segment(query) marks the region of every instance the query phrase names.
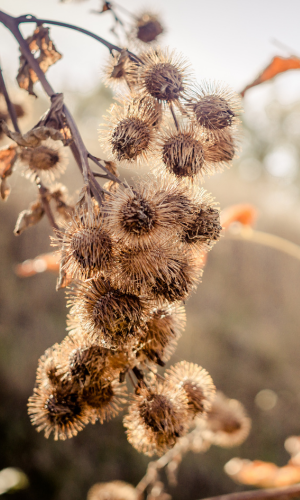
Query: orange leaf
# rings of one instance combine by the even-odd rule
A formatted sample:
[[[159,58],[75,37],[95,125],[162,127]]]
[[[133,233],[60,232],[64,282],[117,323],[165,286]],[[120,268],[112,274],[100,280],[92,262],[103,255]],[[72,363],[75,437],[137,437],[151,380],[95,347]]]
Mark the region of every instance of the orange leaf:
[[[246,91],[250,88],[260,84],[273,78],[277,75],[283,72],[293,69],[300,69],[300,59],[295,56],[293,56],[286,58],[279,56],[275,56],[270,63],[253,82],[245,87],[241,93],[242,97],[244,97]]]
[[[9,146],[1,149],[0,152],[0,178],[4,179],[9,176],[12,172],[12,168],[17,156],[16,150],[16,146],[12,145]]]
[[[27,260],[21,263],[16,266],[15,271],[18,276],[23,278],[32,276],[36,274],[41,272],[50,271],[58,273],[59,271],[59,261],[60,259],[59,254],[55,252],[50,252],[52,253],[42,254],[33,259]]]
[[[239,204],[228,207],[221,212],[221,223],[222,227],[227,228],[234,222],[238,222],[244,225],[249,226],[253,226],[256,220],[257,216],[257,210],[253,205],[249,204]]]

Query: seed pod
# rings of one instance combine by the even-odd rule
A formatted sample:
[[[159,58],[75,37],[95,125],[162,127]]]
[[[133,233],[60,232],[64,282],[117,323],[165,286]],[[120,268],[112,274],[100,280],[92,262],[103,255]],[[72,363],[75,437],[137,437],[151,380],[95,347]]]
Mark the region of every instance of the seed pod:
[[[124,425],[127,429],[128,440],[136,450],[150,456],[156,454],[161,455],[171,448],[175,445],[179,437],[183,436],[187,431],[189,423],[188,406],[186,395],[183,389],[176,389],[164,384],[158,382],[151,387],[141,389],[139,393],[132,398],[132,402],[129,408],[129,412],[124,419]]]
[[[122,481],[113,481],[106,483],[97,483],[92,486],[88,492],[87,500],[138,500],[138,491],[131,485]]]
[[[234,131],[230,131],[224,130],[222,135],[214,137],[207,141],[206,157],[210,164],[214,166],[215,171],[222,171],[224,167],[229,167],[236,154],[238,150],[238,141],[237,137],[234,133]]]
[[[156,102],[154,106],[152,100],[141,100],[137,94],[131,94],[122,101],[119,105],[113,104],[110,110],[110,115],[105,118],[107,122],[104,129],[100,129],[100,142],[102,146],[108,153],[112,155],[112,159],[118,161],[121,166],[129,166],[135,162],[139,165],[146,162],[150,153],[153,152],[153,148],[156,135],[156,131],[155,127],[160,119],[161,113],[161,107]]]
[[[65,231],[56,231],[57,237],[52,239],[52,246],[58,246],[61,253],[61,263],[63,271],[73,278],[86,279],[97,276],[102,272],[107,271],[111,267],[113,260],[113,242],[111,237],[108,233],[107,226],[102,216],[95,211],[87,213],[82,213],[78,208],[74,213],[70,221],[60,224]]]
[[[95,377],[90,383],[83,388],[82,397],[89,408],[90,412],[90,421],[94,424],[98,419],[102,424],[105,420],[109,420],[117,415],[121,410],[121,405],[126,403],[127,389],[125,383],[120,384],[118,380],[108,381],[107,380]]]
[[[145,316],[150,308],[143,299],[133,294],[125,293],[114,287],[106,280],[100,278],[91,280],[87,282],[79,282],[76,288],[71,291],[70,296],[69,305],[73,306],[71,310],[72,315],[78,320],[83,331],[96,336],[104,347],[117,349],[123,348],[140,337],[139,327],[143,322]]]
[[[47,349],[43,355],[39,358],[36,379],[37,386],[44,387],[48,389],[58,388],[62,388],[63,382],[61,374],[59,369],[62,358],[59,344],[54,344],[51,348]]]
[[[65,153],[60,141],[54,141],[48,138],[46,141],[42,141],[37,147],[19,147],[19,158],[23,173],[25,177],[33,181],[35,181],[37,175],[47,182],[52,182],[66,171],[67,159]]]
[[[206,412],[210,410],[215,394],[215,387],[211,377],[205,369],[198,365],[184,361],[181,361],[166,371],[165,376],[166,380],[172,385],[173,384],[177,387],[183,388],[186,393],[188,400],[189,411],[193,417],[200,415],[206,414]]]
[[[187,89],[190,79],[189,65],[185,59],[174,51],[164,50],[158,48],[141,54],[140,57],[142,64],[136,64],[132,72],[133,78],[137,81],[136,90],[141,97],[149,95],[158,100],[158,102],[178,104],[180,98],[187,96]]]
[[[187,103],[186,107],[192,118],[207,134],[211,140],[222,137],[224,131],[229,131],[234,127],[240,123],[239,116],[242,112],[241,99],[239,95],[221,82],[204,81],[193,88],[190,92],[190,98]]]
[[[152,312],[146,323],[145,330],[145,336],[141,342],[140,346],[137,350],[137,355],[140,360],[144,357],[150,361],[162,366],[170,359],[177,345],[178,340],[185,327],[186,317],[184,306],[174,305],[167,305],[167,306],[156,309]]]
[[[204,422],[199,421],[199,425],[203,427],[202,435],[204,439],[208,440],[211,443],[225,448],[239,445],[245,441],[249,434],[251,426],[251,420],[247,416],[244,406],[237,400],[227,398],[222,392],[218,391],[212,405],[211,409],[207,415],[207,420]]]
[[[73,391],[67,387],[58,389],[39,387],[34,389],[33,395],[29,398],[28,405],[28,411],[32,424],[36,426],[38,432],[43,430],[47,439],[53,431],[55,440],[63,440],[75,436],[88,422],[88,413],[86,405],[82,401],[78,393]]]
[[[210,250],[213,246],[220,238],[222,227],[220,224],[220,211],[217,203],[214,202],[210,194],[205,191],[206,190],[201,189],[198,194],[198,198],[193,205],[193,212],[188,223],[183,228],[181,235],[181,241],[193,250],[206,251]]]
[[[162,163],[164,170],[180,179],[187,179],[194,180],[196,177],[201,179],[210,172],[212,168],[206,157],[206,152],[207,146],[205,136],[199,132],[198,128],[191,123],[180,122],[178,128],[172,123],[165,127],[160,133],[154,158]]]

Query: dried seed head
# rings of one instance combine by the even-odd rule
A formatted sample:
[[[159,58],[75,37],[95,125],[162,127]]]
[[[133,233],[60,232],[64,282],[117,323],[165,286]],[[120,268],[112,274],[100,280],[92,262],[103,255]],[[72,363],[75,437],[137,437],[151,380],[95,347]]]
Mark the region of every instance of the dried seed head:
[[[251,426],[251,421],[247,416],[244,406],[238,401],[234,399],[229,399],[222,393],[218,391],[212,405],[211,409],[207,415],[207,419],[204,425],[206,429],[203,433],[203,436],[213,444],[223,447],[230,447],[240,445],[248,437]]]
[[[61,350],[63,357],[63,361],[61,364],[61,372],[67,380],[69,380],[73,385],[77,384],[81,388],[87,385],[93,377],[100,375],[104,372],[106,363],[106,358],[108,355],[108,350],[99,345],[90,335],[83,333],[77,326],[77,329],[72,331],[64,340],[61,345]]]
[[[95,423],[98,419],[102,424],[105,420],[109,420],[117,415],[121,410],[121,405],[126,403],[127,389],[124,383],[120,384],[117,380],[110,382],[104,379],[95,378],[91,383],[83,388],[82,397],[89,408],[90,412],[90,419],[91,423]]]
[[[63,440],[75,436],[88,422],[88,413],[86,408],[77,392],[72,391],[67,388],[56,390],[58,389],[39,387],[34,390],[34,394],[29,398],[28,407],[28,411],[32,424],[36,426],[39,433],[43,429],[47,439],[53,431],[55,441],[60,439]]]
[[[72,314],[79,320],[82,330],[88,333],[96,335],[99,340],[104,347],[113,348],[121,348],[133,342],[138,335],[137,329],[141,324],[145,315],[148,311],[148,307],[142,298],[132,294],[122,292],[103,279],[94,279],[87,282],[82,282],[78,283],[77,289],[72,292],[73,296],[69,303],[72,307]]]
[[[57,183],[49,188],[50,194],[49,192],[51,198],[54,202],[56,211],[58,216],[60,216],[62,221],[70,221],[74,211],[74,207],[70,203],[68,195],[68,191],[66,186],[60,183]]]
[[[197,124],[204,128],[210,137],[217,137],[222,136],[222,132],[229,129],[239,123],[239,116],[242,111],[240,96],[221,82],[215,82],[205,81],[194,88],[191,92],[191,98],[186,105],[187,109],[190,111]]]
[[[87,279],[98,275],[102,272],[107,271],[111,267],[113,260],[113,243],[103,219],[96,211],[88,214],[83,214],[77,210],[73,215],[71,220],[67,223],[61,224],[65,231],[56,231],[57,238],[52,240],[52,244],[59,247],[61,254],[61,264],[63,271],[67,273],[71,278]]]
[[[164,29],[157,15],[153,14],[154,13],[145,12],[138,17],[136,21],[136,38],[142,42],[148,44],[155,41],[159,35],[163,33]]]
[[[38,386],[43,387],[49,389],[57,388],[61,388],[63,384],[62,378],[59,370],[62,357],[60,346],[59,344],[54,344],[51,348],[47,349],[43,355],[39,358],[36,378],[36,382]]]
[[[130,89],[134,82],[132,82],[131,77],[131,73],[130,69],[132,65],[128,53],[127,49],[122,49],[121,53],[117,53],[116,55],[110,55],[108,60],[106,64],[103,69],[103,78],[105,85],[114,87],[118,88],[120,85],[124,87],[124,86],[129,85]]]
[[[169,360],[175,349],[179,338],[185,327],[186,317],[184,306],[175,305],[171,306],[169,305],[153,311],[146,323],[145,336],[138,351],[138,359],[145,357],[149,360],[163,366]]]
[[[168,206],[167,194],[164,189],[164,183],[150,176],[140,182],[133,188],[128,187],[126,190],[119,188],[106,205],[107,215],[106,219],[108,227],[117,240],[121,243],[131,247],[139,247],[146,248],[158,244],[162,241],[169,235],[175,232],[175,218],[172,212],[172,206]]]
[[[174,446],[179,438],[187,432],[187,428],[189,424],[188,407],[186,395],[183,389],[170,388],[167,384],[162,384],[158,382],[152,387],[141,389],[140,393],[134,396],[128,414],[124,419],[124,425],[127,429],[128,441],[139,451],[150,456],[154,454],[161,455]]]
[[[174,175],[178,178],[194,179],[196,177],[202,177],[209,172],[210,166],[206,159],[206,142],[204,137],[192,123],[179,123],[179,130],[172,123],[161,132],[156,150],[155,157],[162,162],[167,172]]]
[[[133,74],[137,82],[136,88],[141,94],[141,96],[150,95],[158,101],[177,104],[179,99],[186,95],[186,89],[189,82],[189,78],[188,65],[182,56],[173,51],[165,50],[159,48],[142,54],[140,57],[142,64],[136,65]]]
[[[122,481],[114,481],[107,483],[97,483],[92,486],[92,488],[88,491],[87,500],[138,500],[138,493],[136,489],[131,485]]]
[[[221,136],[213,138],[207,141],[206,157],[209,162],[214,166],[216,171],[222,171],[224,167],[229,166],[231,162],[235,156],[238,149],[237,141],[237,137],[235,137],[231,131],[225,130]]]
[[[25,176],[26,177],[34,181],[37,175],[39,176],[47,182],[52,182],[66,171],[67,159],[61,143],[60,141],[54,141],[51,139],[47,139],[46,141],[42,141],[39,146],[35,147],[19,148],[19,158],[22,169]]]
[[[193,206],[193,212],[188,223],[184,227],[181,235],[181,239],[183,243],[187,244],[190,248],[202,251],[209,251],[215,243],[220,239],[220,234],[222,230],[222,226],[220,224],[220,211],[217,205],[213,200],[210,194],[208,194],[205,190],[201,189],[199,192],[198,200]]]
[[[110,110],[110,115],[106,117],[107,125],[105,129],[100,130],[100,142],[103,148],[111,154],[113,159],[119,161],[121,166],[129,166],[136,161],[139,164],[147,161],[148,156],[153,150],[153,146],[156,135],[155,126],[160,119],[161,111],[160,106],[152,106],[151,101],[141,100],[135,93],[128,97],[119,105],[113,104]]]
[[[184,361],[178,363],[166,371],[165,377],[168,382],[184,389],[187,395],[189,408],[190,413],[194,416],[204,414],[210,410],[215,393],[215,388],[212,379],[206,370],[200,366],[193,363],[189,363]]]

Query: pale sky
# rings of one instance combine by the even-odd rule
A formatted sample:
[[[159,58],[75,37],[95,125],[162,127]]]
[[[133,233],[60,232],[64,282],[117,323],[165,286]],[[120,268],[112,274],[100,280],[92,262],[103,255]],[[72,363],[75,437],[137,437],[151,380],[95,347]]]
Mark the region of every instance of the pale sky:
[[[118,0],[118,3],[134,13],[146,7],[161,14],[168,31],[162,40],[162,44],[175,48],[190,59],[198,81],[202,78],[224,80],[236,90],[240,90],[246,84],[250,82],[275,54],[288,55],[288,51],[277,48],[271,41],[275,38],[292,48],[293,52],[300,55],[300,0],[149,0]],[[57,47],[65,56],[50,69],[47,76],[57,92],[67,89],[77,92],[85,92],[99,82],[100,67],[108,51],[97,42],[84,35],[61,28],[51,27],[51,36]],[[110,12],[99,16],[90,13],[90,9],[99,9],[100,0],[90,0],[83,2],[60,3],[56,0],[0,0],[0,8],[13,15],[29,13],[41,17],[68,22],[86,28],[116,44],[115,38],[109,30],[112,24]],[[0,26],[0,58],[5,76],[13,79],[18,67],[18,54],[16,42],[4,27]],[[276,79],[275,89],[282,100],[300,99],[300,71],[293,71]],[[260,89],[249,92],[248,105],[262,99],[269,91],[269,87],[265,86]],[[34,24],[22,26],[23,33],[28,34],[33,30]]]

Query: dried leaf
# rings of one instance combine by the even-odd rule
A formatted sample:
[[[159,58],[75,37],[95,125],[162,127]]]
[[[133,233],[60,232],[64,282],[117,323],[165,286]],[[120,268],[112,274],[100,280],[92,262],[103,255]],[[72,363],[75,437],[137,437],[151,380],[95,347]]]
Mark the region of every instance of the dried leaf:
[[[129,54],[127,50],[126,49],[122,49],[116,65],[114,66],[110,76],[113,78],[120,78],[126,74],[125,67],[126,62],[129,58]]]
[[[9,195],[11,190],[9,185],[7,182],[6,178],[11,175],[13,170],[13,166],[17,158],[16,146],[11,145],[0,150],[0,194],[2,201],[6,201]]]
[[[243,225],[248,226],[253,226],[257,218],[257,209],[253,205],[249,204],[239,204],[228,207],[221,212],[221,223],[222,227],[227,228],[234,222],[238,222]]]
[[[106,11],[111,10],[111,6],[110,2],[105,1],[103,5],[103,7],[101,13]]]
[[[260,74],[253,82],[245,87],[241,93],[242,96],[244,96],[246,91],[250,88],[260,84],[273,78],[277,75],[283,72],[294,69],[300,69],[300,59],[295,56],[293,56],[286,58],[279,56],[275,56],[270,63]]]
[[[41,118],[37,124],[34,128],[42,127],[42,126],[60,131],[63,137],[63,141],[65,145],[69,144],[69,143],[72,138],[71,133],[66,120],[63,110],[64,104],[63,97],[63,93],[58,93],[51,96],[51,106],[47,111]]]
[[[4,201],[6,201],[11,191],[11,189],[9,185],[6,180],[7,179],[2,179],[0,182],[0,191],[1,199]]]
[[[35,30],[32,36],[25,39],[32,54],[40,52],[36,59],[42,71],[46,73],[47,69],[61,58],[62,56],[56,49],[49,36],[49,29],[39,25]],[[28,91],[32,95],[36,96],[33,90],[33,85],[38,79],[37,75],[31,67],[22,53],[19,59],[20,59],[20,65],[17,77],[17,80],[20,87]]]
[[[32,204],[29,209],[21,212],[18,217],[14,231],[14,235],[20,235],[23,231],[36,224],[41,220],[45,212],[44,211],[41,201],[38,200]]]
[[[0,124],[4,131],[6,135],[14,141],[20,146],[25,147],[36,147],[43,141],[49,138],[55,140],[59,140],[63,141],[64,139],[63,135],[56,129],[43,126],[34,128],[30,130],[30,131],[23,135],[21,133],[15,132],[10,130],[5,122],[1,120]]]
[[[52,252],[50,253],[42,254],[32,259],[27,260],[22,263],[18,264],[15,269],[15,272],[18,276],[23,278],[32,276],[38,273],[49,271],[58,273],[59,269],[59,263],[60,257],[57,252]]]

